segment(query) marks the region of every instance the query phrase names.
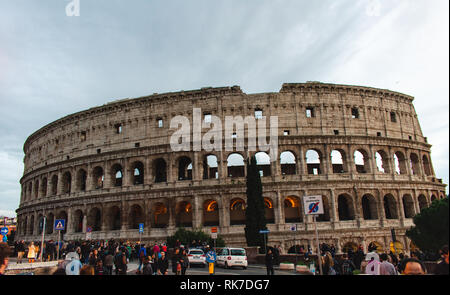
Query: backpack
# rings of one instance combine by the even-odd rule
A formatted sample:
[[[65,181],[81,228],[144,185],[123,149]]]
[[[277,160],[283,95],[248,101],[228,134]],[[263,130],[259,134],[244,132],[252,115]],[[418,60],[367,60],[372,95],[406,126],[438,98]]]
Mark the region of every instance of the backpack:
[[[349,261],[347,260],[345,260],[342,264],[342,274],[345,275],[351,275],[353,274],[353,270],[351,265]]]

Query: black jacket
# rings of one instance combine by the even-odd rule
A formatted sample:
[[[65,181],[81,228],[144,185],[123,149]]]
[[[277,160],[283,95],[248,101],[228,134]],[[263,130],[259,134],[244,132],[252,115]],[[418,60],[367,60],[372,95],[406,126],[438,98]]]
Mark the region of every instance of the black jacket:
[[[162,274],[163,274],[168,270],[169,264],[167,257],[163,257],[165,258],[163,260],[162,258],[158,260],[157,265],[158,269],[161,273]]]
[[[273,267],[274,257],[272,253],[270,254],[266,254],[265,259],[266,268],[267,267]]]

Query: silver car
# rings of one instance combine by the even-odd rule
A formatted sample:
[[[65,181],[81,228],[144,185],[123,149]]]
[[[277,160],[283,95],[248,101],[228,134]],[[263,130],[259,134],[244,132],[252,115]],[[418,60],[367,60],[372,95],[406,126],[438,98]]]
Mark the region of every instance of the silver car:
[[[207,263],[206,262],[206,257],[202,249],[189,249],[188,254],[189,265],[201,265],[202,267],[206,267]]]

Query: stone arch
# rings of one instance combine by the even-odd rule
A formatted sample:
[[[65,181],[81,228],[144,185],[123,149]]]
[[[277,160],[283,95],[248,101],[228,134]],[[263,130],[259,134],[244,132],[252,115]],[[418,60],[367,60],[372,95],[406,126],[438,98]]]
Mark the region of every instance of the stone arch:
[[[417,154],[415,153],[411,153],[410,156],[410,163],[411,173],[414,175],[421,175],[419,160],[419,158]]]
[[[186,156],[182,156],[177,159],[178,174],[178,180],[192,180],[192,179],[193,173],[192,175],[193,167],[192,159]]]
[[[129,216],[129,229],[138,229],[140,223],[144,223],[144,218],[143,209],[140,205],[136,204],[133,204],[130,209]]]
[[[285,150],[287,151],[283,151],[280,155],[280,160],[281,174],[284,175],[293,175],[297,174],[296,158],[295,153],[289,150]]]
[[[404,155],[401,151],[397,151],[396,153],[395,151],[393,158],[394,158],[395,170],[397,174],[402,174],[400,175],[407,174],[406,165],[406,159]]]
[[[377,170],[382,173],[390,173],[390,164],[388,154],[383,150],[378,150],[376,153],[375,157],[377,166]]]
[[[399,218],[397,212],[397,203],[395,198],[392,194],[388,194],[384,196],[383,200],[385,213],[386,219],[397,219]]]
[[[169,220],[169,213],[167,208],[165,204],[161,202],[156,202],[153,207],[153,212],[152,227],[159,228],[165,228],[168,226]]]
[[[55,218],[53,213],[49,213],[47,216],[46,225],[46,234],[52,234],[53,232],[53,230]]]
[[[31,215],[29,223],[28,235],[33,235],[34,233],[34,215]]]
[[[373,195],[369,194],[364,194],[361,200],[361,201],[363,216],[364,220],[373,220],[378,219],[377,203],[376,199]]]
[[[73,219],[74,231],[75,233],[79,233],[83,232],[83,218],[84,216],[82,210],[79,209],[74,212]]]
[[[412,196],[408,194],[405,194],[402,199],[404,214],[405,218],[413,218],[415,214],[414,206],[414,202]]]
[[[153,175],[155,175],[154,183],[155,182],[156,183],[167,182],[167,164],[164,158],[158,158],[153,161]]]
[[[275,223],[274,208],[273,202],[271,198],[267,197],[264,197],[264,202],[265,218],[267,223],[269,224],[273,224]]]
[[[318,175],[322,174],[322,163],[321,158],[322,160],[322,154],[320,150],[316,149],[310,149],[305,152],[306,161],[307,171],[309,175]]]
[[[58,174],[57,176],[56,174],[52,176],[51,181],[51,193],[53,196],[57,195],[58,181]]]
[[[246,204],[244,200],[240,198],[233,198],[230,202],[230,225],[244,225],[246,220],[245,213]]]
[[[429,206],[428,205],[427,199],[425,195],[421,194],[422,195],[419,195],[418,199],[419,207],[420,211],[421,211]]]
[[[87,178],[87,174],[86,170],[83,169],[79,169],[77,172],[76,182],[77,190],[80,191],[86,191]]]
[[[41,235],[43,230],[44,230],[44,216],[41,214],[39,214],[38,217],[38,232],[37,234]]]
[[[422,162],[424,169],[424,171],[427,176],[431,176],[432,174],[431,165],[427,155],[423,155],[422,158]]]
[[[63,183],[63,193],[67,194],[71,192],[71,189],[72,177],[70,172],[66,171],[63,175],[62,177]]]
[[[354,162],[355,168],[357,173],[366,173],[370,172],[370,165],[369,156],[368,152],[365,149],[359,148],[355,150],[353,154],[354,158]]]
[[[107,216],[106,214],[107,220],[106,218],[107,224],[107,228],[110,230],[120,230],[121,228],[121,220],[122,222],[121,214],[121,210],[119,206],[117,205],[112,205],[107,211]]]
[[[133,185],[139,185],[144,184],[144,172],[145,174],[144,164],[140,161],[136,161],[131,164],[132,177],[132,181]]]
[[[299,197],[295,196],[288,196],[284,198],[284,209],[285,223],[292,223],[303,222],[303,217],[301,209],[301,201]]]
[[[350,241],[344,244],[342,248],[343,253],[350,253],[348,252],[356,253],[358,249],[358,244],[354,242]]]
[[[345,194],[340,194],[338,197],[338,209],[339,219],[340,221],[353,220],[355,219],[355,213],[353,200],[352,196],[349,195],[344,193]]]
[[[92,229],[92,231],[98,231],[102,230],[102,214],[101,209],[97,208],[98,207],[94,207],[92,208],[91,208],[87,217],[87,226],[91,227]]]
[[[44,177],[41,182],[41,195],[42,197],[46,197],[47,195],[47,185],[48,181],[46,177]]]
[[[431,203],[435,201],[436,199],[437,201],[437,197],[433,194],[432,194],[430,199]]]
[[[227,176],[233,178],[241,177],[245,177],[245,168],[244,157],[239,153],[232,153],[228,155],[227,160]]]
[[[192,205],[190,202],[186,201],[181,201],[176,204],[175,217],[175,222],[177,227],[192,227],[193,222],[192,209]]]
[[[117,163],[111,166],[111,177],[112,183],[114,187],[121,187],[123,183],[123,166]]]
[[[203,202],[203,225],[206,226],[218,226],[219,224],[219,208],[217,200],[209,199]]]
[[[255,155],[257,168],[260,173],[260,176],[263,177],[267,176],[271,176],[271,162],[270,157],[267,153],[263,152],[256,152]]]
[[[324,208],[324,214],[321,214],[317,216],[317,222],[329,222],[330,220],[330,205],[328,196],[324,195],[322,195],[322,200]]]
[[[344,150],[342,149],[333,149],[330,154],[332,169],[333,173],[347,173],[346,154]]]
[[[38,198],[39,188],[39,180],[36,180],[34,186],[34,198],[36,199]]]
[[[93,182],[93,186],[95,189],[99,189],[103,188],[104,182],[104,172],[102,167],[101,166],[97,166],[93,168],[92,178]]]
[[[209,154],[204,156],[203,161],[203,179],[218,179],[219,177],[218,164],[218,160],[216,155],[212,154]]]

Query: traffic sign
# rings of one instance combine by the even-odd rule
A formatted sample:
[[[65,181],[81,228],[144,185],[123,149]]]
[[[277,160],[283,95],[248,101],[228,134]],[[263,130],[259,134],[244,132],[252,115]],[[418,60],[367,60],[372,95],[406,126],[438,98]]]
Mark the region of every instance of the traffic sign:
[[[86,230],[87,234],[88,233],[92,232],[92,227],[87,227]]]
[[[65,220],[63,219],[57,219],[59,220],[55,220],[54,227],[55,230],[64,230],[65,228]]]
[[[297,225],[296,224],[291,226],[290,225],[290,230],[293,231],[297,231]]]
[[[8,227],[2,227],[0,231],[1,235],[2,235],[6,236],[9,232],[9,231]]]
[[[143,233],[144,231],[144,223],[139,223],[139,233]]]
[[[208,251],[206,254],[206,262],[210,263],[214,263],[216,260],[217,259],[216,254],[214,251]]]
[[[217,227],[212,227],[211,229],[211,233],[217,233]]]
[[[305,215],[313,215],[324,214],[324,210],[323,205],[322,198],[321,194],[316,196],[304,196],[303,199],[304,203]]]
[[[211,238],[213,239],[217,239],[218,234],[216,233],[211,233]]]
[[[267,234],[271,231],[267,230],[260,230],[259,233],[262,234]]]

